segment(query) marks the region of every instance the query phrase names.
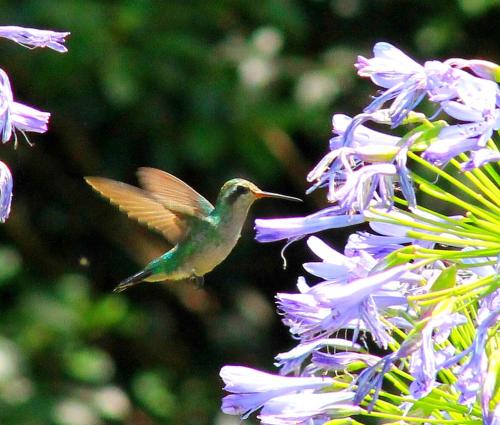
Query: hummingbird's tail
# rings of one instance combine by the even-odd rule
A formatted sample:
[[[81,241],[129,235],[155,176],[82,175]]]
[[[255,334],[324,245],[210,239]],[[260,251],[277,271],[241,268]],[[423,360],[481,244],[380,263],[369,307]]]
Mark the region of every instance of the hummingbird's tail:
[[[152,275],[154,273],[150,270],[143,270],[129,277],[121,282],[118,286],[113,289],[113,292],[118,293],[119,293],[130,287],[142,282],[143,281],[148,277]]]

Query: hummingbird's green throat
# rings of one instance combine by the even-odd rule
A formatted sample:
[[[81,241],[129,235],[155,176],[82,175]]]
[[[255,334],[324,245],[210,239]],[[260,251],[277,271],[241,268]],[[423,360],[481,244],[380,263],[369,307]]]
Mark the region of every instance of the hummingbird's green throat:
[[[270,197],[301,202],[299,198],[263,191],[251,182],[241,179],[232,179],[225,183],[220,191],[215,207],[183,181],[168,173],[157,169],[144,167],[139,169],[137,174],[142,189],[124,183],[101,177],[85,177],[86,183],[117,206],[130,217],[161,233],[174,247],[158,258],[152,261],[141,271],[121,282],[114,291],[118,292],[143,281],[183,280],[192,279],[202,283],[204,275],[224,260],[233,249],[239,237],[249,209],[255,200],[266,197]]]

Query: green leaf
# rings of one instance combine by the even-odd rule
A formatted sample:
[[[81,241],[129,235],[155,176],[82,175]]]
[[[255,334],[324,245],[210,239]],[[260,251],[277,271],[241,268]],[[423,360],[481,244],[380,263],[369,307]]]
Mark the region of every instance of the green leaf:
[[[457,269],[456,265],[452,265],[443,270],[438,277],[431,287],[430,292],[434,292],[455,287],[456,283],[456,277]]]

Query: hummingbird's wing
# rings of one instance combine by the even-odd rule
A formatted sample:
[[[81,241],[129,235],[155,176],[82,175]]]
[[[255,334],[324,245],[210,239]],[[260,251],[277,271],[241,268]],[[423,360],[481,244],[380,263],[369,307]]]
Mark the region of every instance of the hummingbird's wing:
[[[116,205],[130,217],[135,219],[153,229],[163,234],[169,242],[174,245],[180,242],[187,234],[189,227],[183,217],[168,209],[162,204],[153,198],[145,191],[133,186],[120,182],[105,178],[97,177],[86,177],[85,180],[91,187],[103,196],[109,199],[111,203]]]
[[[203,218],[209,215],[214,208],[212,204],[201,195],[183,181],[168,173],[158,169],[146,167],[140,167],[137,173],[140,184],[151,196],[170,210],[180,214],[192,216],[198,218]]]

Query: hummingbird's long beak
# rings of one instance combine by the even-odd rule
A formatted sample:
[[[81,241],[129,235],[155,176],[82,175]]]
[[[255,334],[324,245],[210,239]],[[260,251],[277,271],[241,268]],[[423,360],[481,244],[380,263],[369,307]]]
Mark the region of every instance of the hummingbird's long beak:
[[[258,190],[260,191],[253,191],[253,192],[257,199],[264,198],[275,198],[287,200],[297,202],[303,202],[302,199],[290,196],[280,194],[276,193],[262,191]]]

